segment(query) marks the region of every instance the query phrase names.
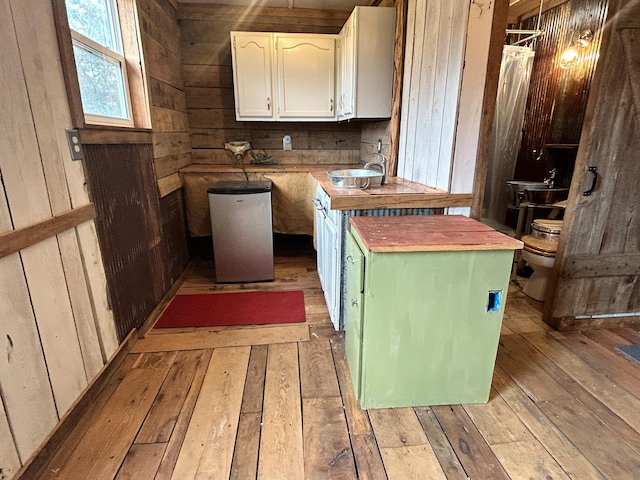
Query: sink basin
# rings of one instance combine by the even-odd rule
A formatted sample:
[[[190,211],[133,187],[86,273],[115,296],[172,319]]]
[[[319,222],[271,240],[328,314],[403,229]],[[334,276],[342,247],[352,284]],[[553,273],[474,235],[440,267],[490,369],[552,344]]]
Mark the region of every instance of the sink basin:
[[[380,172],[370,169],[343,169],[339,170],[328,171],[327,175],[331,185],[336,188],[356,188],[365,189],[369,187],[381,187],[383,176]]]

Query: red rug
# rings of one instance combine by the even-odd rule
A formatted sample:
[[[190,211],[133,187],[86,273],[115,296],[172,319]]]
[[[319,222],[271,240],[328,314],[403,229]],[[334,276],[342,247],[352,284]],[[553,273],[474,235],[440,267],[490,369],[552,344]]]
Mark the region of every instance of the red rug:
[[[154,328],[195,327],[262,324],[306,322],[303,291],[260,291],[254,292],[178,295],[172,300],[155,324]]]

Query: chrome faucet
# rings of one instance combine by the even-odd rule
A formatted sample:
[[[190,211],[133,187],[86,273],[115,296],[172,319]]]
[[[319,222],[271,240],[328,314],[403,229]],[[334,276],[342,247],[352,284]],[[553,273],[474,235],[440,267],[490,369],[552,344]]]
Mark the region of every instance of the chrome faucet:
[[[379,159],[368,162],[364,165],[364,169],[369,169],[372,167],[379,167],[381,173],[383,177],[382,180],[382,184],[386,184],[388,179],[387,177],[388,169],[388,158],[381,153],[375,153],[372,155],[378,155]],[[373,170],[378,170],[378,168],[373,168]]]

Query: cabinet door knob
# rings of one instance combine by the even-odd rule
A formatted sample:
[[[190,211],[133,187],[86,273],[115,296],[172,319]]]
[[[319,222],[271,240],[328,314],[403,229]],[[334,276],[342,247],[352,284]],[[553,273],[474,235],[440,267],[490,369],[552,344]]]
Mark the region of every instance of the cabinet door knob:
[[[353,264],[355,263],[352,256],[350,255],[349,255],[346,257],[346,261]]]
[[[271,108],[270,97],[268,97],[267,100],[267,108],[270,112]]]
[[[356,306],[358,305],[358,301],[353,299],[351,299],[351,304],[352,306]]]

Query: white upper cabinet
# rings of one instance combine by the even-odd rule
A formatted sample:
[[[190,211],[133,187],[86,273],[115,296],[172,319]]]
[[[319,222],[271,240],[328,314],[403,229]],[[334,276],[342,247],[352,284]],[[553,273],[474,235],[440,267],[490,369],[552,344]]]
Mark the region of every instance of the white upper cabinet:
[[[354,119],[375,119],[390,118],[391,114],[395,36],[395,7],[366,7],[356,6],[338,35],[326,34],[231,32],[232,56],[236,117],[237,121],[330,121]]]
[[[395,23],[396,13],[394,7],[370,7],[356,6],[340,33],[339,83],[338,104],[338,120],[358,118],[389,118],[391,114],[395,36]]]
[[[335,87],[335,36],[329,35],[283,34],[275,34],[279,94],[278,99],[278,118],[285,120],[336,120],[336,110],[334,105]]]
[[[275,120],[272,75],[273,52],[273,45],[272,34],[268,33],[238,32],[231,32],[232,57],[236,114],[237,120]]]
[[[354,114],[354,94],[355,84],[354,80],[355,62],[354,54],[355,54],[354,30],[355,20],[355,15],[352,14],[342,28],[339,38],[339,65],[338,120],[353,118]]]
[[[232,56],[236,120],[243,121],[336,121],[335,94],[335,35],[263,33],[247,32],[231,32]]]

